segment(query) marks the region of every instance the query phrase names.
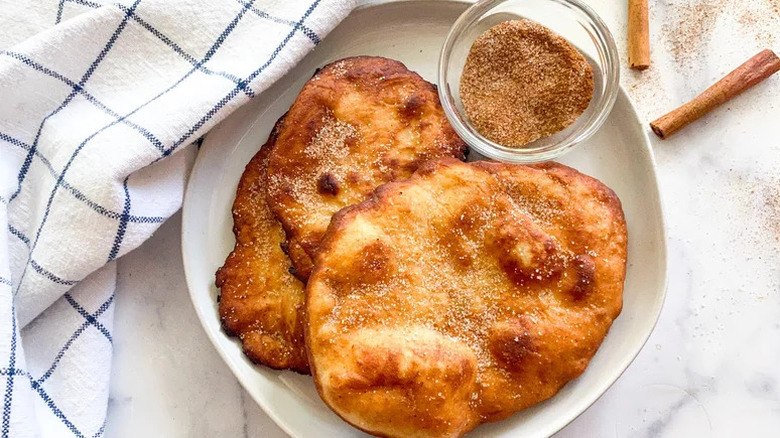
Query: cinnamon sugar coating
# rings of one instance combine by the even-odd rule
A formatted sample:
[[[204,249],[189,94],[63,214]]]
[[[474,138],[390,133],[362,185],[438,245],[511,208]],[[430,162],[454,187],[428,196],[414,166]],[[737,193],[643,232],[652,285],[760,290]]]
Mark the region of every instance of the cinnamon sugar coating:
[[[476,129],[485,137],[499,144],[512,147],[520,147],[541,138],[557,133],[570,125],[584,112],[593,96],[594,86],[592,69],[582,54],[566,40],[546,27],[532,21],[524,19],[503,22],[489,29],[475,40],[468,54],[460,82],[460,96],[467,115]]]
[[[445,116],[435,87],[397,61],[384,58],[364,56],[344,59],[325,66],[305,85],[293,104],[280,130],[277,145],[271,153],[268,172],[268,201],[272,210],[284,227],[291,242],[300,245],[301,251],[290,251],[290,256],[300,275],[311,265],[332,215],[342,208],[360,202],[375,188],[384,183],[408,178],[424,161],[442,157],[464,158],[466,145],[455,133]]]
[[[461,436],[483,422],[497,421],[554,395],[564,384],[582,373],[620,311],[626,266],[627,234],[622,208],[616,195],[600,182],[563,165],[553,163],[525,166],[483,162],[469,163],[446,159],[425,163],[410,180],[382,185],[365,201],[336,213],[319,252],[318,261],[307,286],[306,341],[315,384],[323,400],[342,418],[368,433],[391,437],[426,437]]]
[[[304,304],[304,284],[291,275],[292,264],[281,248],[288,246],[281,226],[273,216],[266,202],[266,171],[269,153],[273,147],[281,121],[277,123],[266,144],[261,148],[247,165],[239,183],[232,211],[234,223],[233,231],[236,237],[235,247],[216,274],[216,286],[220,288],[219,313],[223,328],[229,335],[240,337],[244,352],[252,361],[277,369],[290,369],[308,375],[309,369],[304,349],[302,308]]]

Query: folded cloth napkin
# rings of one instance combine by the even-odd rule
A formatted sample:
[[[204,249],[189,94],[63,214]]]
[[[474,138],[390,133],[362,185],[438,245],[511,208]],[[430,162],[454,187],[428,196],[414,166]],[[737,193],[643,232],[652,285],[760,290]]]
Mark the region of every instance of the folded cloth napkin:
[[[355,6],[351,0],[143,0],[112,3],[88,0],[46,0],[32,4],[10,0],[0,0],[0,65],[0,228],[9,230],[0,236],[0,437],[61,436],[97,437],[104,434],[112,347],[112,317],[117,258],[138,246],[181,206],[184,185],[200,139],[215,124],[273,83],[310,51]]]

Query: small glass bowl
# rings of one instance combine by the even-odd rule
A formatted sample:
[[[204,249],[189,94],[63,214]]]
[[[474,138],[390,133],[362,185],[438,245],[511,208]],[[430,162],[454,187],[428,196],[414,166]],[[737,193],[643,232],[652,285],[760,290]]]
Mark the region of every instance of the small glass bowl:
[[[614,39],[605,24],[595,12],[580,0],[480,0],[466,10],[455,22],[446,39],[440,56],[438,70],[438,84],[441,102],[446,114],[457,133],[477,152],[486,157],[504,162],[527,163],[546,161],[557,157],[591,136],[602,126],[614,105],[619,87],[619,60]],[[582,53],[593,69],[594,85],[594,95],[588,107],[573,124],[558,133],[537,140],[521,147],[509,147],[494,142],[481,135],[471,123],[463,107],[459,93],[460,77],[469,51],[475,39],[492,26],[502,22],[526,18],[546,26],[566,39]]]

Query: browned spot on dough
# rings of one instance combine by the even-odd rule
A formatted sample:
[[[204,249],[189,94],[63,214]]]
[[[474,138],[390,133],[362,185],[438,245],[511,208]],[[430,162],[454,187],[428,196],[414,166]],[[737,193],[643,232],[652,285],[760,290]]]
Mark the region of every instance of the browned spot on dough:
[[[517,321],[498,325],[493,327],[490,334],[489,347],[492,354],[508,370],[517,372],[522,370],[525,363],[538,354],[538,348],[530,330],[531,325],[526,317],[522,317]]]
[[[387,266],[389,259],[387,252],[387,249],[383,243],[379,241],[375,241],[363,248],[363,258],[361,262],[361,267],[363,272],[369,274],[377,273],[384,270]]]
[[[355,379],[348,382],[348,385],[354,389],[360,389],[364,387],[379,386],[390,386],[403,384],[403,380],[400,376],[400,368],[401,356],[400,352],[384,350],[373,354],[366,352],[358,357],[356,361],[362,372]]]
[[[414,350],[413,354],[419,361],[409,361],[409,356],[393,346],[374,348],[358,345],[355,352],[355,372],[347,374],[339,378],[336,384],[345,389],[358,390],[374,389],[378,387],[396,387],[407,388],[411,386],[417,387],[421,392],[425,392],[425,385],[430,388],[444,389],[443,385],[451,387],[457,387],[473,379],[476,369],[473,362],[467,357],[462,357],[438,346],[426,345]]]
[[[473,229],[476,223],[478,212],[477,207],[473,205],[462,209],[458,215],[454,216],[451,222],[451,230],[455,230],[463,233],[467,233]]]
[[[418,94],[413,94],[404,104],[399,110],[399,113],[402,117],[411,119],[418,117],[422,114],[422,109],[425,103],[424,99],[417,95]]]
[[[577,282],[571,291],[572,294],[575,299],[583,299],[592,289],[592,285],[595,279],[595,264],[592,258],[589,255],[583,254],[577,256],[574,260],[574,267],[577,274]]]
[[[493,244],[497,251],[500,265],[511,281],[518,285],[524,285],[530,282],[549,280],[561,271],[563,267],[558,252],[557,246],[550,236],[532,226],[529,221],[514,222],[501,220],[497,227],[497,235]]]
[[[335,177],[330,173],[323,173],[319,179],[318,184],[318,191],[323,194],[337,195],[339,192],[339,186],[338,182]]]
[[[313,118],[306,122],[303,132],[303,135],[307,138],[312,139],[310,138],[315,138],[321,128],[322,124],[322,120]]]
[[[479,209],[474,206],[467,206],[460,211],[459,214],[453,216],[446,227],[444,227],[439,243],[452,257],[461,268],[468,268],[474,264],[474,257],[473,250],[470,249],[467,236],[471,235],[472,230],[476,229],[479,215]]]
[[[401,164],[399,159],[395,158],[392,158],[386,162],[387,166],[391,169],[397,169]]]

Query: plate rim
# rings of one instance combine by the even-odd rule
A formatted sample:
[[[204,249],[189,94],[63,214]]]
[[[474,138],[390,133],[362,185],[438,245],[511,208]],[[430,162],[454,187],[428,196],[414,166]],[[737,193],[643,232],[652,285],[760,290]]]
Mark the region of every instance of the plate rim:
[[[624,99],[629,106],[632,123],[640,127],[641,137],[641,153],[648,159],[653,183],[651,189],[653,197],[657,199],[658,215],[660,226],[659,244],[661,264],[661,274],[660,290],[654,302],[655,313],[650,329],[636,345],[619,365],[621,371],[611,378],[606,379],[593,396],[587,398],[582,408],[558,422],[549,425],[543,432],[545,436],[551,436],[564,428],[584,413],[603,396],[628,369],[642,350],[657,326],[665,303],[668,286],[668,260],[666,215],[658,178],[657,164],[647,127],[640,117],[635,103],[621,83],[618,93],[618,99]],[[200,298],[195,294],[198,286],[192,272],[188,256],[194,252],[189,248],[190,222],[188,213],[193,207],[188,207],[194,188],[195,176],[205,155],[198,153],[192,167],[183,195],[181,229],[181,252],[186,284],[191,302],[203,330],[214,348],[246,392],[271,420],[289,436],[296,437],[288,425],[269,405],[267,401],[258,397],[250,390],[243,374],[227,352],[220,345],[221,337],[226,336],[220,331],[209,330],[207,323],[207,315],[200,311],[198,304]],[[474,0],[365,0],[349,13],[396,3],[444,3],[471,4]],[[206,134],[202,149],[215,141],[216,136]],[[231,119],[233,113],[215,127],[211,132],[219,132],[225,122]],[[240,143],[258,120],[254,120],[236,143]]]

